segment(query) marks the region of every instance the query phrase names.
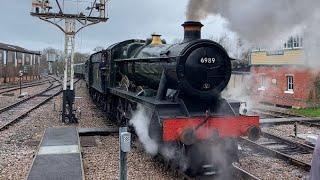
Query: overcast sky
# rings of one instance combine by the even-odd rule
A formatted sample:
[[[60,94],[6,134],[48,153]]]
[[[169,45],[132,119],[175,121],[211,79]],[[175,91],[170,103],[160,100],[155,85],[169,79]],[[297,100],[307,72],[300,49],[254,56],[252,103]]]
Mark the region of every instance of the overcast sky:
[[[95,47],[100,46],[106,47],[111,44],[117,42],[131,38],[140,38],[145,39],[155,32],[161,34],[169,42],[183,38],[183,30],[181,25],[185,20],[185,15],[187,0],[110,0],[108,10],[109,18],[108,22],[95,25],[85,29],[77,35],[76,44],[76,51],[85,52],[91,52]],[[31,4],[31,0],[1,0],[0,9],[1,22],[0,28],[0,42],[21,46],[28,49],[35,50],[41,50],[47,47],[51,47],[63,50],[64,40],[64,36],[57,28],[50,24],[42,21],[34,17],[30,16]],[[225,22],[215,18],[211,18],[203,22],[205,25],[203,35],[204,37],[219,36],[224,32]]]

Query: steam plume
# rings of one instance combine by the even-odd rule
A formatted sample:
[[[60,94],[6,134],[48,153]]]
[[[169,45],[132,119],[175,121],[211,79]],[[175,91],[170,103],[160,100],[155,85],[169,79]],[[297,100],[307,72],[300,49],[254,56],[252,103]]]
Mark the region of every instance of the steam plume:
[[[152,155],[156,155],[158,151],[158,145],[155,141],[150,138],[149,133],[150,118],[143,107],[140,105],[139,104],[136,113],[135,111],[132,118],[129,123],[134,126],[136,132],[138,136],[146,151]]]
[[[243,38],[249,42],[254,46],[274,48],[276,45],[280,45],[279,40],[283,40],[281,44],[294,32],[300,29],[303,29],[305,34],[305,47],[314,47],[315,43],[319,45],[320,39],[316,32],[320,27],[320,22],[319,24],[320,17],[319,13],[320,7],[320,0],[314,0],[303,1],[299,0],[249,0],[243,1],[235,0],[190,0],[187,9],[186,15],[188,20],[197,20],[197,21],[205,19],[209,15],[220,15],[229,21],[230,29],[238,33],[241,38]],[[308,50],[307,55],[313,57],[318,57],[318,51]]]

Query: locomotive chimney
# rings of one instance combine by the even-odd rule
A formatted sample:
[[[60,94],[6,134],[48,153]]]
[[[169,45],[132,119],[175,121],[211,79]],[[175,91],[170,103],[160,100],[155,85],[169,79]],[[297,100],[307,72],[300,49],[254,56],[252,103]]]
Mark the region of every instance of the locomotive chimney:
[[[201,39],[201,29],[203,26],[204,25],[199,22],[195,21],[187,21],[182,25],[184,28],[184,41],[182,42],[186,42],[194,40]]]

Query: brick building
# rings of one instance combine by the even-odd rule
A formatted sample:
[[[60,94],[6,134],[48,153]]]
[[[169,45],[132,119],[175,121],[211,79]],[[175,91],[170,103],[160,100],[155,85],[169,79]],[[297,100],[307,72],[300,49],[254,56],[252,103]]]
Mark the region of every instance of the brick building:
[[[252,52],[250,60],[252,77],[251,88],[254,100],[261,102],[288,107],[300,107],[298,108],[314,107],[319,105],[320,89],[320,80],[319,71],[309,68],[304,65],[304,52],[302,48],[302,39],[298,37],[292,38],[285,44],[284,49],[275,51],[257,50]]]
[[[3,83],[12,82],[16,82],[18,78],[19,71],[23,71],[24,73],[23,80],[32,80],[39,77],[40,56],[41,56],[40,52],[32,51],[26,49],[21,47],[2,43],[0,43],[0,84]]]

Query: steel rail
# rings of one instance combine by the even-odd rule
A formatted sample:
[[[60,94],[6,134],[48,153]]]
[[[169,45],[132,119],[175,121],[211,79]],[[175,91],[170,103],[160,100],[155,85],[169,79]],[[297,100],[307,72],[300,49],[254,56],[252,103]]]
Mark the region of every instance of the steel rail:
[[[22,89],[32,87],[43,85],[49,82],[49,80],[45,80],[45,81],[34,83],[21,86]],[[17,90],[21,89],[20,88],[19,86],[17,87],[4,88],[7,90],[1,91],[0,90],[0,94],[2,94]]]
[[[255,113],[264,115],[269,116],[271,116],[275,118],[282,118],[290,116],[289,114],[280,113],[273,111],[258,109],[254,108],[256,109],[250,110]]]
[[[20,85],[18,84],[11,84],[13,85],[8,85],[0,86],[0,90],[12,88],[19,87]],[[30,82],[26,82],[22,84],[22,85],[26,85],[40,82],[44,82],[42,81],[34,81]]]
[[[60,85],[53,86],[53,83],[52,85],[53,87],[48,88],[45,90],[35,95],[31,98],[26,99],[28,100],[23,101],[26,102],[26,101],[41,95],[48,92],[52,90],[60,87],[60,89],[56,92],[43,100],[39,103],[34,106],[22,114],[12,120],[9,121],[3,125],[0,126],[0,131],[2,131],[14,123],[22,119],[28,115],[31,112],[39,107],[43,105],[50,100],[56,96],[63,92],[62,85],[58,80],[59,84]],[[80,80],[78,80],[74,82],[76,83]],[[18,105],[16,104],[14,104],[14,107],[16,106]],[[6,110],[6,111],[12,108],[14,108],[12,107]],[[23,102],[19,102],[19,104],[23,103]],[[1,111],[0,113],[2,113]]]
[[[234,164],[233,165],[233,170],[235,175],[236,173],[238,177],[236,178],[238,179],[240,178],[246,180],[258,180],[260,179],[247,171],[239,167]]]
[[[301,125],[305,125],[306,126],[320,128],[320,124],[313,122],[309,121],[305,122],[307,121],[296,121]]]
[[[276,139],[274,140],[280,141],[286,144],[291,144],[306,150],[310,151],[314,151],[314,147],[313,147],[309,145],[305,144],[295,141],[290,140],[279,136],[262,131],[261,134],[263,137],[271,139]]]
[[[166,165],[168,165],[168,169],[172,170],[174,174],[176,174],[184,180],[199,180],[214,179],[218,177],[220,175],[199,175],[194,177],[190,176],[183,171],[177,168],[173,168],[176,166],[173,164],[168,164],[168,161],[160,154],[156,156],[157,161]],[[249,172],[237,166],[233,163],[231,168],[230,169],[230,173],[232,173],[233,177],[236,179],[255,180],[261,180]]]
[[[20,115],[14,119],[8,122],[1,126],[0,127],[0,131],[2,131],[14,123],[24,118],[25,117],[31,112],[44,104],[62,92],[62,88],[59,88],[61,89],[52,95],[48,97],[33,107],[24,113]],[[47,92],[55,88],[57,88],[62,85],[58,85],[47,91],[45,92]]]
[[[13,108],[33,98],[42,94],[58,86],[61,86],[59,85],[53,87],[53,85],[52,83],[49,87],[39,93],[35,94],[31,96],[21,100],[22,101],[15,102],[17,103],[12,104],[0,109],[0,114]]]
[[[240,137],[239,136],[239,141],[251,147],[251,148],[267,154],[277,158],[285,161],[291,164],[307,171],[310,171],[311,167],[311,165],[307,163],[303,162],[288,155],[280,152],[276,150],[271,149],[257,143],[247,139]]]

